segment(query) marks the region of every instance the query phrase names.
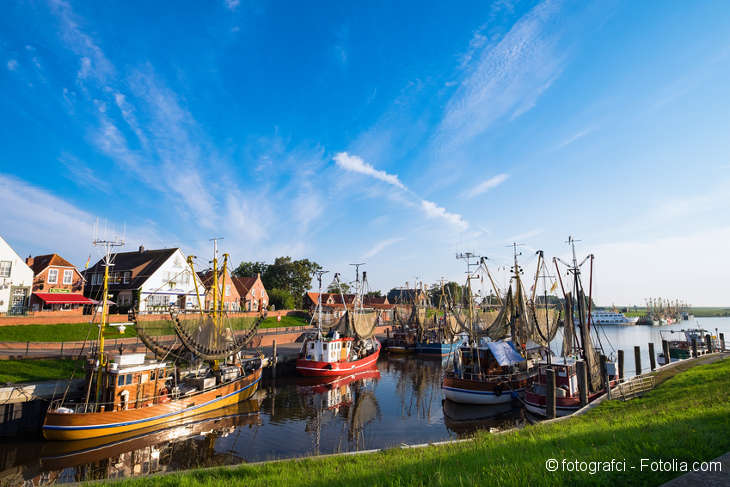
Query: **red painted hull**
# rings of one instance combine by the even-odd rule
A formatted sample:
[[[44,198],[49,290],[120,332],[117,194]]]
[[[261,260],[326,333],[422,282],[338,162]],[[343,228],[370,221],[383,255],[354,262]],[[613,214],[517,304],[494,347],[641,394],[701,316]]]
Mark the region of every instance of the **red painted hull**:
[[[299,359],[296,362],[296,370],[300,375],[309,376],[334,376],[354,373],[375,366],[381,349],[380,344],[377,349],[371,354],[363,358],[356,361],[346,362],[324,362]]]

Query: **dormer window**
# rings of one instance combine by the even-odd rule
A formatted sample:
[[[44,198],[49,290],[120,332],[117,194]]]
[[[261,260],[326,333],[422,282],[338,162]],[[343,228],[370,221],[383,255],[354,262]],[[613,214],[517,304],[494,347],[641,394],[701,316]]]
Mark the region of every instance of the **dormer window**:
[[[48,273],[48,283],[51,284],[56,284],[58,281],[58,269],[50,269]]]
[[[131,275],[131,272],[129,271],[124,271],[123,276],[123,284],[129,284]]]
[[[63,284],[66,285],[70,285],[72,284],[73,276],[73,270],[64,270],[63,279]]]

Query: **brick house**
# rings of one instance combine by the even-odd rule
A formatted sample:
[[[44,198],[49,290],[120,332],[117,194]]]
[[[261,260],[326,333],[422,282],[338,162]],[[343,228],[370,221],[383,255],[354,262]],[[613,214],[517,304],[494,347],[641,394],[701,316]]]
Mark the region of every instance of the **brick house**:
[[[79,309],[85,305],[91,305],[96,303],[83,295],[85,280],[81,273],[69,261],[54,253],[34,257],[30,256],[26,259],[26,263],[33,271],[34,275],[30,305],[32,311],[55,311]]]
[[[345,302],[348,306],[352,305],[355,300],[356,294],[347,294],[341,295],[338,293],[322,293],[322,305],[343,305],[343,296]],[[365,295],[363,298],[363,306],[376,308],[384,306],[389,310],[389,303],[387,295],[379,297],[375,296],[369,296]],[[305,309],[313,310],[316,308],[319,297],[319,293],[315,292],[309,292],[305,294],[304,301],[304,305]]]
[[[241,299],[237,286],[233,280],[228,269],[223,280],[221,275],[218,276],[218,283],[219,287],[218,296],[218,300],[223,294],[224,309],[228,311],[240,311],[242,306]],[[197,273],[205,287],[205,309],[211,309],[213,305],[212,286],[213,288],[213,273],[211,269],[210,270]]]
[[[240,297],[241,309],[244,311],[257,311],[268,308],[269,302],[268,294],[262,282],[259,274],[255,277],[233,277],[232,279]]]

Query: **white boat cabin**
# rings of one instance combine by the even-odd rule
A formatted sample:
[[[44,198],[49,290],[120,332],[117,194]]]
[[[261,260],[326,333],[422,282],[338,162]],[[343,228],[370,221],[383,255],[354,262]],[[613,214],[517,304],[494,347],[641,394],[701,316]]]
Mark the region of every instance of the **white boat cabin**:
[[[334,362],[347,361],[353,346],[354,339],[349,337],[340,337],[336,331],[333,337],[323,337],[319,339],[314,339],[306,341],[304,345],[305,349],[304,354],[306,360],[321,362]]]

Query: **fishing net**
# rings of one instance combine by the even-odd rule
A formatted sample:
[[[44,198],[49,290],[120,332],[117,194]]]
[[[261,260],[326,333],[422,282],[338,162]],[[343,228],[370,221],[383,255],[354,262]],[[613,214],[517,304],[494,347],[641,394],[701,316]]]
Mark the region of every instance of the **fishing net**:
[[[371,310],[357,310],[353,312],[348,311],[347,315],[350,316],[352,330],[359,338],[366,339],[372,337],[378,321],[378,312]]]
[[[558,325],[561,313],[559,308],[555,307],[548,307],[546,312],[545,308],[536,308],[531,305],[532,319],[533,323],[532,330],[532,340],[539,345],[547,347],[557,333]]]

